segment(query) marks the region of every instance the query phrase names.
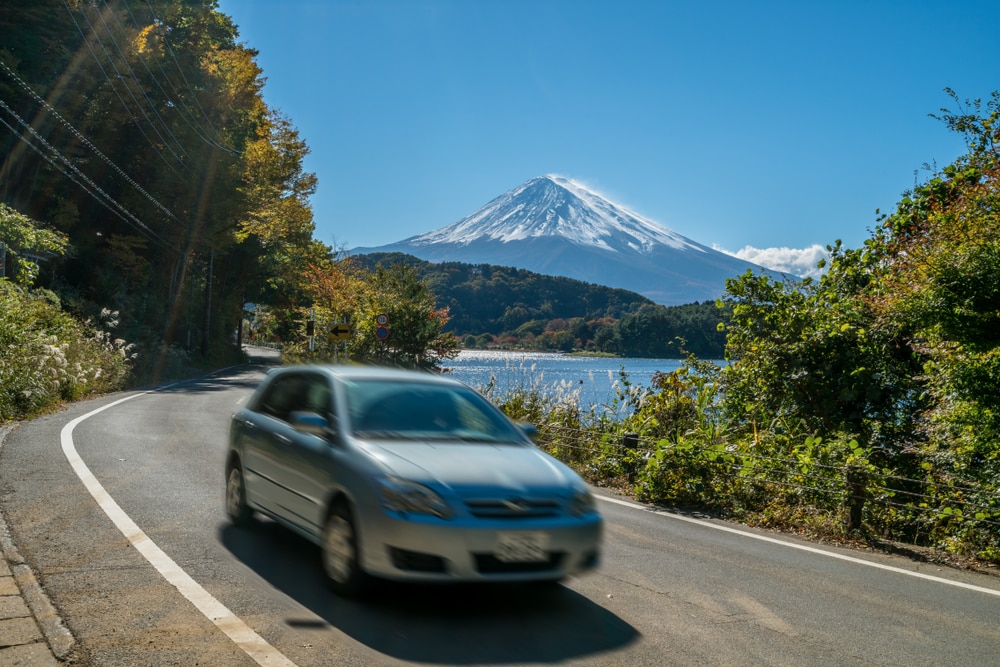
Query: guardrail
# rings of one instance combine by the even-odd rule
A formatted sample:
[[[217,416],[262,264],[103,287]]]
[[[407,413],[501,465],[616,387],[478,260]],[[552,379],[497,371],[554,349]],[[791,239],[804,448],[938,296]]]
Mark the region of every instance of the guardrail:
[[[280,350],[284,348],[282,343],[262,341],[244,341],[243,345],[247,347],[259,347]]]

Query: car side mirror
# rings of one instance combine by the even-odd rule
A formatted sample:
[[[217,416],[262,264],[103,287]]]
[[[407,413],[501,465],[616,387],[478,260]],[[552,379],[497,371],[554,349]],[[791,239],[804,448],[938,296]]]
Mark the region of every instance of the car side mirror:
[[[320,414],[309,411],[292,411],[289,416],[289,424],[297,431],[326,439],[330,439],[334,432],[332,426],[328,420]]]
[[[533,424],[525,422],[518,422],[518,425],[525,434],[532,442],[537,444],[538,442],[539,433],[537,427]]]

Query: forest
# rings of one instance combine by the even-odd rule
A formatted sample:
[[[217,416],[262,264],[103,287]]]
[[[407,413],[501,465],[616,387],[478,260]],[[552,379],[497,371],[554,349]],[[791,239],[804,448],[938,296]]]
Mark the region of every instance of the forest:
[[[289,306],[301,297],[297,276],[305,264],[326,261],[331,250],[314,240],[309,198],[316,186],[315,176],[301,169],[308,148],[289,120],[264,104],[261,94],[264,79],[253,50],[237,44],[236,27],[210,3],[174,0],[100,3],[54,0],[4,2],[0,28],[0,148],[0,198],[11,209],[68,240],[64,252],[41,254],[37,285],[57,294],[63,306],[84,321],[106,310],[117,313],[117,335],[133,344],[138,364],[148,373],[191,350],[204,357],[228,352],[225,343],[240,320],[244,300],[266,300]],[[8,254],[26,250],[8,241]]]
[[[433,296],[407,267],[367,272],[344,261],[341,252],[317,241],[310,199],[319,182],[302,167],[309,148],[291,120],[263,102],[264,76],[253,49],[239,42],[237,28],[212,0],[170,0],[87,2],[79,0],[10,0],[0,11],[0,343],[0,421],[32,414],[56,402],[132,384],[154,383],[240,360],[240,344],[252,322],[267,337],[284,340],[289,354],[321,355],[329,350],[324,337],[315,348],[306,347],[308,327],[323,331],[335,322],[351,322],[351,358],[430,368],[458,348],[453,336],[442,333],[447,313],[435,307]],[[391,313],[394,325],[390,344],[378,344],[371,321],[380,313]]]
[[[728,309],[713,302],[696,303],[680,306],[661,306],[636,293],[560,277],[548,276],[521,269],[490,265],[473,265],[457,262],[430,263],[402,253],[371,253],[350,258],[372,271],[380,265],[404,264],[413,267],[419,277],[435,295],[437,307],[447,309],[449,318],[444,331],[454,332],[464,348],[492,348],[568,352],[579,351],[610,354],[624,357],[683,358],[689,354],[708,359],[723,359],[725,346],[725,325],[728,320]]]

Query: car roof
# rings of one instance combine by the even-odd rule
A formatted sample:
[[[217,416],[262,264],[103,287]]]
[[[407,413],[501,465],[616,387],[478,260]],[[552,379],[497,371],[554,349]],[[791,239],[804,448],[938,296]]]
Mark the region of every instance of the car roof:
[[[436,383],[452,385],[464,385],[456,379],[438,373],[389,367],[366,365],[340,364],[305,364],[281,367],[270,371],[269,375],[306,371],[323,373],[345,381],[362,380],[380,380],[387,381]]]

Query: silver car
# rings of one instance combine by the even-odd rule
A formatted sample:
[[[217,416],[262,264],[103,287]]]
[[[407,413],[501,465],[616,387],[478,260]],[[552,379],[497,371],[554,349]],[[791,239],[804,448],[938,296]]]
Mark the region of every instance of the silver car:
[[[598,566],[603,522],[585,482],[571,469],[538,449],[529,438],[533,428],[516,425],[483,396],[458,381],[437,374],[359,366],[298,366],[271,371],[245,406],[233,416],[226,470],[226,510],[235,525],[248,525],[255,511],[272,518],[321,546],[324,567],[335,591],[348,596],[360,593],[370,576],[394,580],[439,581],[554,581]]]

